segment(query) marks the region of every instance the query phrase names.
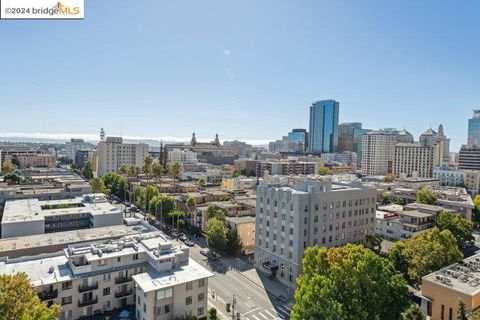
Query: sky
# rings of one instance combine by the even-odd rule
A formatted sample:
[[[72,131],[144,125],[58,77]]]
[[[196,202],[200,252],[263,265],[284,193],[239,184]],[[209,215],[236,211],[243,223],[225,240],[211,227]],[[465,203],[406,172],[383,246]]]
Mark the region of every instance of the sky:
[[[480,106],[480,25],[478,0],[452,1],[407,1],[235,0],[169,1],[85,0],[85,21],[0,21],[0,135],[96,136],[102,126],[110,136],[189,138],[194,130],[199,138],[213,139],[217,131],[221,140],[238,139],[261,143],[281,137],[293,128],[308,128],[309,105],[315,100],[334,99],[340,102],[340,122],[359,121],[367,128],[404,127],[416,137],[431,126],[436,129],[441,122],[454,150],[466,143],[467,123],[473,109]]]

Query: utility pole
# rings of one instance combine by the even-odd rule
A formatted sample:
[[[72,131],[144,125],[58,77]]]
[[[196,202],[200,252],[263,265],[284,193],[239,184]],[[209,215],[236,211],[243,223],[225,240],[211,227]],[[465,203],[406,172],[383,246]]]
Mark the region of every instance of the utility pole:
[[[233,294],[232,307],[232,320],[235,320],[235,307],[236,301],[235,294]]]

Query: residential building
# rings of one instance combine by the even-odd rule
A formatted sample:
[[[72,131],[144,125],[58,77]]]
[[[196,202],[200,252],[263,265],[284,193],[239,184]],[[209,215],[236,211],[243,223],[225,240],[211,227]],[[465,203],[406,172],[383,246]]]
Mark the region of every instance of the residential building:
[[[77,168],[83,168],[89,161],[91,164],[94,151],[87,149],[78,149],[77,151],[76,149],[75,155],[74,162]]]
[[[185,163],[189,164],[193,164],[198,162],[197,158],[197,154],[195,152],[188,150],[175,149],[168,151],[168,161],[171,162],[178,162],[183,164]]]
[[[463,170],[463,171],[465,175],[465,181],[464,186],[471,195],[476,195],[480,193],[480,171],[478,170]]]
[[[287,160],[273,161],[261,161],[257,162],[256,171],[256,176],[259,177],[263,177],[263,176],[267,170],[270,175],[298,175],[302,174],[304,175],[317,174],[319,168],[317,162],[305,162],[292,159],[285,159]]]
[[[246,143],[246,142],[235,140],[231,141],[224,141],[223,144],[224,147],[236,148],[237,149],[240,156],[244,156],[245,157],[250,156],[252,145]]]
[[[279,281],[293,288],[296,286],[296,278],[302,273],[302,262],[304,251],[307,247],[318,245],[328,247],[340,246],[347,243],[363,243],[368,235],[373,235],[376,204],[375,197],[375,189],[338,184],[333,184],[329,181],[300,179],[296,184],[263,184],[258,186],[257,193],[255,240],[255,265],[265,271],[277,277]]]
[[[65,158],[66,157],[74,161],[76,160],[76,155],[78,150],[91,150],[93,149],[93,145],[87,142],[86,142],[82,139],[76,139],[72,138],[69,142],[66,142],[65,154]]]
[[[332,100],[323,100],[314,102],[310,108],[309,133],[309,152],[316,154],[334,152],[338,152],[338,131],[339,109],[339,102]]]
[[[480,170],[480,146],[472,145],[462,145],[462,146],[459,152],[459,166],[458,164],[459,169],[466,170]]]
[[[41,200],[34,198],[11,200],[6,201],[1,222],[1,237],[4,238],[24,236],[72,230],[78,229],[102,227],[114,225],[119,225],[123,223],[123,215],[121,210],[110,204],[103,194],[89,194],[82,197],[77,197],[73,199],[53,200]]]
[[[97,150],[98,161],[97,170],[97,176],[101,177],[109,172],[117,173],[122,166],[134,165],[139,167],[143,166],[145,157],[148,156],[148,145],[143,143],[137,144],[131,144],[123,143],[123,139],[120,137],[107,137],[106,140],[102,140],[98,143]]]
[[[465,304],[465,310],[468,315],[474,312],[480,307],[480,254],[476,254],[459,262],[427,275],[422,278],[421,292],[417,295],[421,297],[421,307],[424,314],[431,320],[449,320],[458,319],[458,311],[459,299]]]
[[[0,267],[0,274],[13,274],[25,271],[37,291],[40,299],[48,304],[56,303],[62,306],[59,319],[78,319],[95,315],[100,316],[106,311],[134,306],[136,319],[152,320],[157,319],[171,320],[188,315],[194,315],[200,318],[207,316],[208,278],[214,275],[189,257],[189,248],[184,245],[174,246],[164,234],[156,235],[148,234],[129,236],[116,240],[75,245],[71,245],[62,252],[13,259],[1,258]]]
[[[446,186],[459,187],[466,186],[465,182],[466,180],[466,175],[464,170],[460,170],[453,166],[448,164],[445,164],[440,166],[436,166],[433,170],[433,178],[439,180],[439,184],[442,186]]]
[[[38,167],[46,167],[51,168],[56,166],[56,160],[57,160],[55,156],[50,154],[22,154],[14,155],[10,154],[5,156],[5,161],[11,161],[16,158],[20,164],[19,169],[33,168]]]
[[[468,138],[467,145],[470,147],[477,146],[475,147],[480,147],[480,109],[476,109],[474,110],[473,111],[473,116],[468,121]]]
[[[353,150],[357,155],[357,167],[360,168],[362,167],[362,150],[363,136],[372,131],[373,130],[367,129],[361,129],[355,128],[353,131]]]
[[[419,143],[398,143],[394,145],[394,149],[393,174],[398,177],[412,177],[431,178],[433,175],[433,168],[442,164],[443,162],[443,151],[444,143],[441,141],[437,141],[433,146],[425,146]]]
[[[343,151],[345,152],[329,153],[325,153],[321,155],[322,159],[324,159],[325,162],[330,163],[338,163],[344,165],[355,167],[357,166],[357,155],[355,152],[347,151]]]
[[[235,159],[234,164],[235,170],[240,171],[244,171],[247,176],[255,176],[256,174],[256,167],[258,160],[254,160],[246,158],[241,158],[236,160]]]
[[[255,217],[249,216],[243,216],[241,217],[226,217],[226,222],[231,228],[236,230],[242,243],[243,249],[243,253],[247,254],[252,253],[255,248]]]
[[[361,172],[365,175],[385,175],[393,172],[394,146],[398,140],[398,135],[397,131],[383,130],[373,131],[363,135],[362,146],[362,165]]]

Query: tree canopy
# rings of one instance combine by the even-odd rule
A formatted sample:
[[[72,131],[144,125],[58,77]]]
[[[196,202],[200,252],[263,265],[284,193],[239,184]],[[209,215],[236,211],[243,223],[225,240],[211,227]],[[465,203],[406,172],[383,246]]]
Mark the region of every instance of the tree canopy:
[[[298,286],[295,296],[296,302],[292,310],[291,320],[341,319],[349,320],[372,319],[400,319],[402,311],[406,308],[408,299],[408,292],[405,281],[401,275],[397,274],[391,262],[361,245],[348,244],[340,248],[311,247],[306,250],[303,261],[303,273],[297,280]]]
[[[4,161],[1,168],[1,173],[4,174],[8,174],[14,172],[17,168],[17,166],[10,161]]]
[[[387,182],[393,182],[395,180],[396,176],[393,174],[386,174],[388,175],[384,176],[384,181]]]
[[[0,319],[34,320],[56,320],[60,309],[59,305],[54,304],[49,307],[38,298],[36,290],[31,284],[28,277],[25,273],[18,273],[20,274],[10,275],[4,274],[0,276]]]
[[[426,316],[423,313],[420,307],[417,303],[412,303],[408,308],[402,315],[402,320],[426,320]]]
[[[243,244],[238,233],[238,230],[235,228],[227,227],[226,237],[227,239],[226,249],[227,253],[231,255],[236,257],[239,256],[243,248]]]
[[[318,171],[318,174],[321,175],[330,175],[332,174],[332,170],[329,168],[325,166],[321,166]]]
[[[115,195],[121,199],[124,199],[126,195],[126,192],[128,188],[128,181],[122,175],[114,173],[108,173],[102,177],[102,181],[103,180],[106,187],[109,191],[111,195],[112,194]]]
[[[416,196],[416,200],[418,203],[432,205],[436,203],[437,199],[436,195],[429,189],[427,188],[423,188],[417,192]]]
[[[458,246],[462,245],[467,241],[474,239],[473,235],[473,223],[465,219],[459,214],[452,214],[446,211],[442,211],[437,218],[437,227],[441,230],[449,230],[455,238]]]
[[[227,243],[226,228],[223,222],[219,220],[214,217],[209,220],[208,222],[206,236],[207,243],[209,248],[215,252],[220,253],[224,251],[226,247]]]
[[[92,188],[92,192],[95,193],[103,193],[106,195],[108,195],[108,190],[105,185],[103,180],[100,178],[92,178],[94,179],[90,180],[90,184]]]
[[[414,236],[405,242],[397,241],[392,247],[389,253],[389,258],[395,266],[397,270],[403,273],[412,283],[416,285],[420,284],[422,277],[460,260],[464,257],[458,248],[456,239],[449,230],[440,231],[436,226],[429,232]]]

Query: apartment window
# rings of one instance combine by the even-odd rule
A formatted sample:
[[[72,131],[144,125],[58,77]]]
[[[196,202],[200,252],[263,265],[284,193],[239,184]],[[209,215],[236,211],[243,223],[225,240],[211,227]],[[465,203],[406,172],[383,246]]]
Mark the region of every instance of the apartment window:
[[[138,260],[139,256],[138,253],[133,255],[133,260]]]
[[[105,311],[109,309],[110,309],[110,300],[106,300],[108,301],[104,301],[102,306],[102,310]]]
[[[62,297],[61,304],[63,305],[67,305],[72,303],[72,296],[68,296],[66,297]]]
[[[170,305],[165,305],[164,308],[164,313],[167,314],[171,312],[171,305],[169,304]]]
[[[291,251],[289,251],[288,256],[289,259],[292,259],[293,257],[293,252]]]
[[[450,320],[454,319],[452,318],[453,314],[453,312],[452,308],[449,308],[449,320]]]
[[[110,281],[111,279],[111,275],[110,273],[107,273],[103,274],[103,281],[106,282]]]
[[[205,279],[202,279],[198,280],[198,287],[201,288],[205,286]]]
[[[193,296],[188,296],[190,297],[186,297],[185,304],[186,305],[191,305],[193,300],[192,297]]]
[[[199,295],[198,293],[198,301],[200,302],[204,300],[204,293],[200,293]]]
[[[147,304],[143,303],[143,312],[146,312],[146,305]]]
[[[117,257],[117,262],[121,262],[121,257]]]
[[[189,291],[193,290],[193,282],[188,282],[186,285],[186,290]]]
[[[205,308],[201,307],[197,309],[197,316],[199,316],[199,317],[203,315],[204,311],[204,309]]]
[[[98,266],[105,266],[106,264],[106,263],[105,259],[101,259],[100,261],[99,259]]]
[[[110,287],[107,287],[103,289],[103,296],[107,296],[110,295]]]
[[[444,310],[445,308],[443,304],[441,306],[441,312],[440,316],[441,320],[444,320]]]
[[[66,281],[62,283],[62,290],[67,290],[72,288],[72,281]]]

